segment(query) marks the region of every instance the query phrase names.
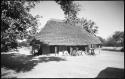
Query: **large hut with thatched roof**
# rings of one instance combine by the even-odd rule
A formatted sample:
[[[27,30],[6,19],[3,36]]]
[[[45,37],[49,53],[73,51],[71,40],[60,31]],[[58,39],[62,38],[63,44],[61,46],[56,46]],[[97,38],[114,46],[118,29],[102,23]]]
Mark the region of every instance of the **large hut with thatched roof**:
[[[84,50],[85,52],[85,47],[87,47],[91,45],[97,45],[101,43],[99,39],[94,35],[90,33],[89,33],[84,29],[80,26],[73,25],[66,23],[62,21],[53,20],[49,20],[49,22],[48,20],[45,26],[35,37],[35,39],[40,41],[41,47],[40,46],[41,53],[45,54],[52,53],[59,53],[57,52],[67,50],[70,55],[71,53],[75,48],[76,47],[81,50]]]

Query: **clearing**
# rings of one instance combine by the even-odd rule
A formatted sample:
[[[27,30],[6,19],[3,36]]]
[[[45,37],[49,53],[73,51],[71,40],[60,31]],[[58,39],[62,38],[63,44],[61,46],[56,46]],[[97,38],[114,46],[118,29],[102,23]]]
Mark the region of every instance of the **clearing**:
[[[24,48],[20,48],[19,51],[15,52],[11,52],[6,54],[1,54],[1,60],[2,64],[1,71],[1,78],[101,78],[99,77],[104,78],[123,78],[124,76],[124,52],[115,51],[109,50],[105,50],[108,48],[102,48],[100,52],[101,53],[97,53],[100,51],[97,49],[95,50],[96,54],[95,56],[84,55],[82,56],[56,56],[52,55],[46,56],[47,55],[35,56],[36,57],[29,55],[30,49],[29,47],[28,50],[25,46]]]

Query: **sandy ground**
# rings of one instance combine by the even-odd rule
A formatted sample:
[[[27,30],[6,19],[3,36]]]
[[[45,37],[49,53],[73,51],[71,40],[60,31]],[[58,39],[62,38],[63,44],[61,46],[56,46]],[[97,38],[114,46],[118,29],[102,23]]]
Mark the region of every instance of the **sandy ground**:
[[[89,56],[85,55],[81,56],[56,56],[61,58],[66,60],[64,61],[54,61],[38,63],[33,69],[27,72],[24,72],[16,73],[13,71],[15,77],[20,78],[96,78],[101,71],[109,67],[116,68],[120,68],[124,69],[124,53],[122,52],[108,51],[102,50],[101,49],[100,54],[98,49],[95,50],[96,54],[95,56]],[[23,48],[18,51],[20,52],[21,50],[21,53],[26,54],[26,53],[29,54],[29,53],[28,49],[24,48]],[[34,60],[38,60],[41,57],[50,57],[48,56],[36,56],[35,58],[34,56]],[[10,76],[12,75],[8,76],[8,77],[12,77]],[[5,75],[3,78],[6,77]],[[4,72],[4,69],[3,70]],[[12,73],[12,70],[11,71]]]

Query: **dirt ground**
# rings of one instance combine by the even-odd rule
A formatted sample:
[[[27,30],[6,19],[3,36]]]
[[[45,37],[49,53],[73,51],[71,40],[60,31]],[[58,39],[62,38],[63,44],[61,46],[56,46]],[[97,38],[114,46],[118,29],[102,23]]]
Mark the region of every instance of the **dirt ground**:
[[[2,64],[1,73],[2,73],[1,77],[4,78],[107,78],[105,77],[111,78],[115,78],[113,77],[119,78],[123,78],[124,70],[124,52],[115,51],[109,50],[105,50],[105,48],[102,48],[99,54],[99,49],[97,49],[95,50],[96,54],[95,56],[90,56],[86,55],[80,56],[57,56],[51,55],[47,56],[45,55],[32,57],[32,56],[26,56],[28,55],[29,55],[29,49],[25,48],[21,48],[18,52],[18,53],[22,53],[21,54],[11,55],[10,59],[9,56],[10,55],[1,55],[2,59]],[[13,60],[11,59],[13,55],[14,56],[16,57],[13,57]],[[8,56],[8,61],[7,58],[5,59],[6,56]],[[27,52],[27,55],[22,55],[25,54],[26,54]],[[9,61],[10,60],[12,61]],[[16,63],[18,64],[15,64]]]

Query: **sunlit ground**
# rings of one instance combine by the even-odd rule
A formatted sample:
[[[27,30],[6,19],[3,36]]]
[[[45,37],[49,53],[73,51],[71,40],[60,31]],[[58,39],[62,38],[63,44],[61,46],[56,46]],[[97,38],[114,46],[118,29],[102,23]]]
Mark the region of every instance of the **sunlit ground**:
[[[106,50],[106,48],[102,48],[104,49],[100,51],[100,54],[98,49],[95,50],[96,54],[95,56],[89,56],[85,55],[81,56],[56,56],[52,55],[48,56],[38,56],[32,57],[34,56],[29,55],[29,50],[31,50],[26,48],[22,48],[17,52],[22,54],[3,54],[1,55],[2,59],[1,60],[2,64],[1,73],[2,73],[1,77],[4,78],[44,78],[42,77],[47,78],[85,78],[106,78],[104,77],[111,78],[123,78],[124,70],[124,52],[115,51],[111,50]],[[22,55],[26,53],[28,54],[26,55]]]

